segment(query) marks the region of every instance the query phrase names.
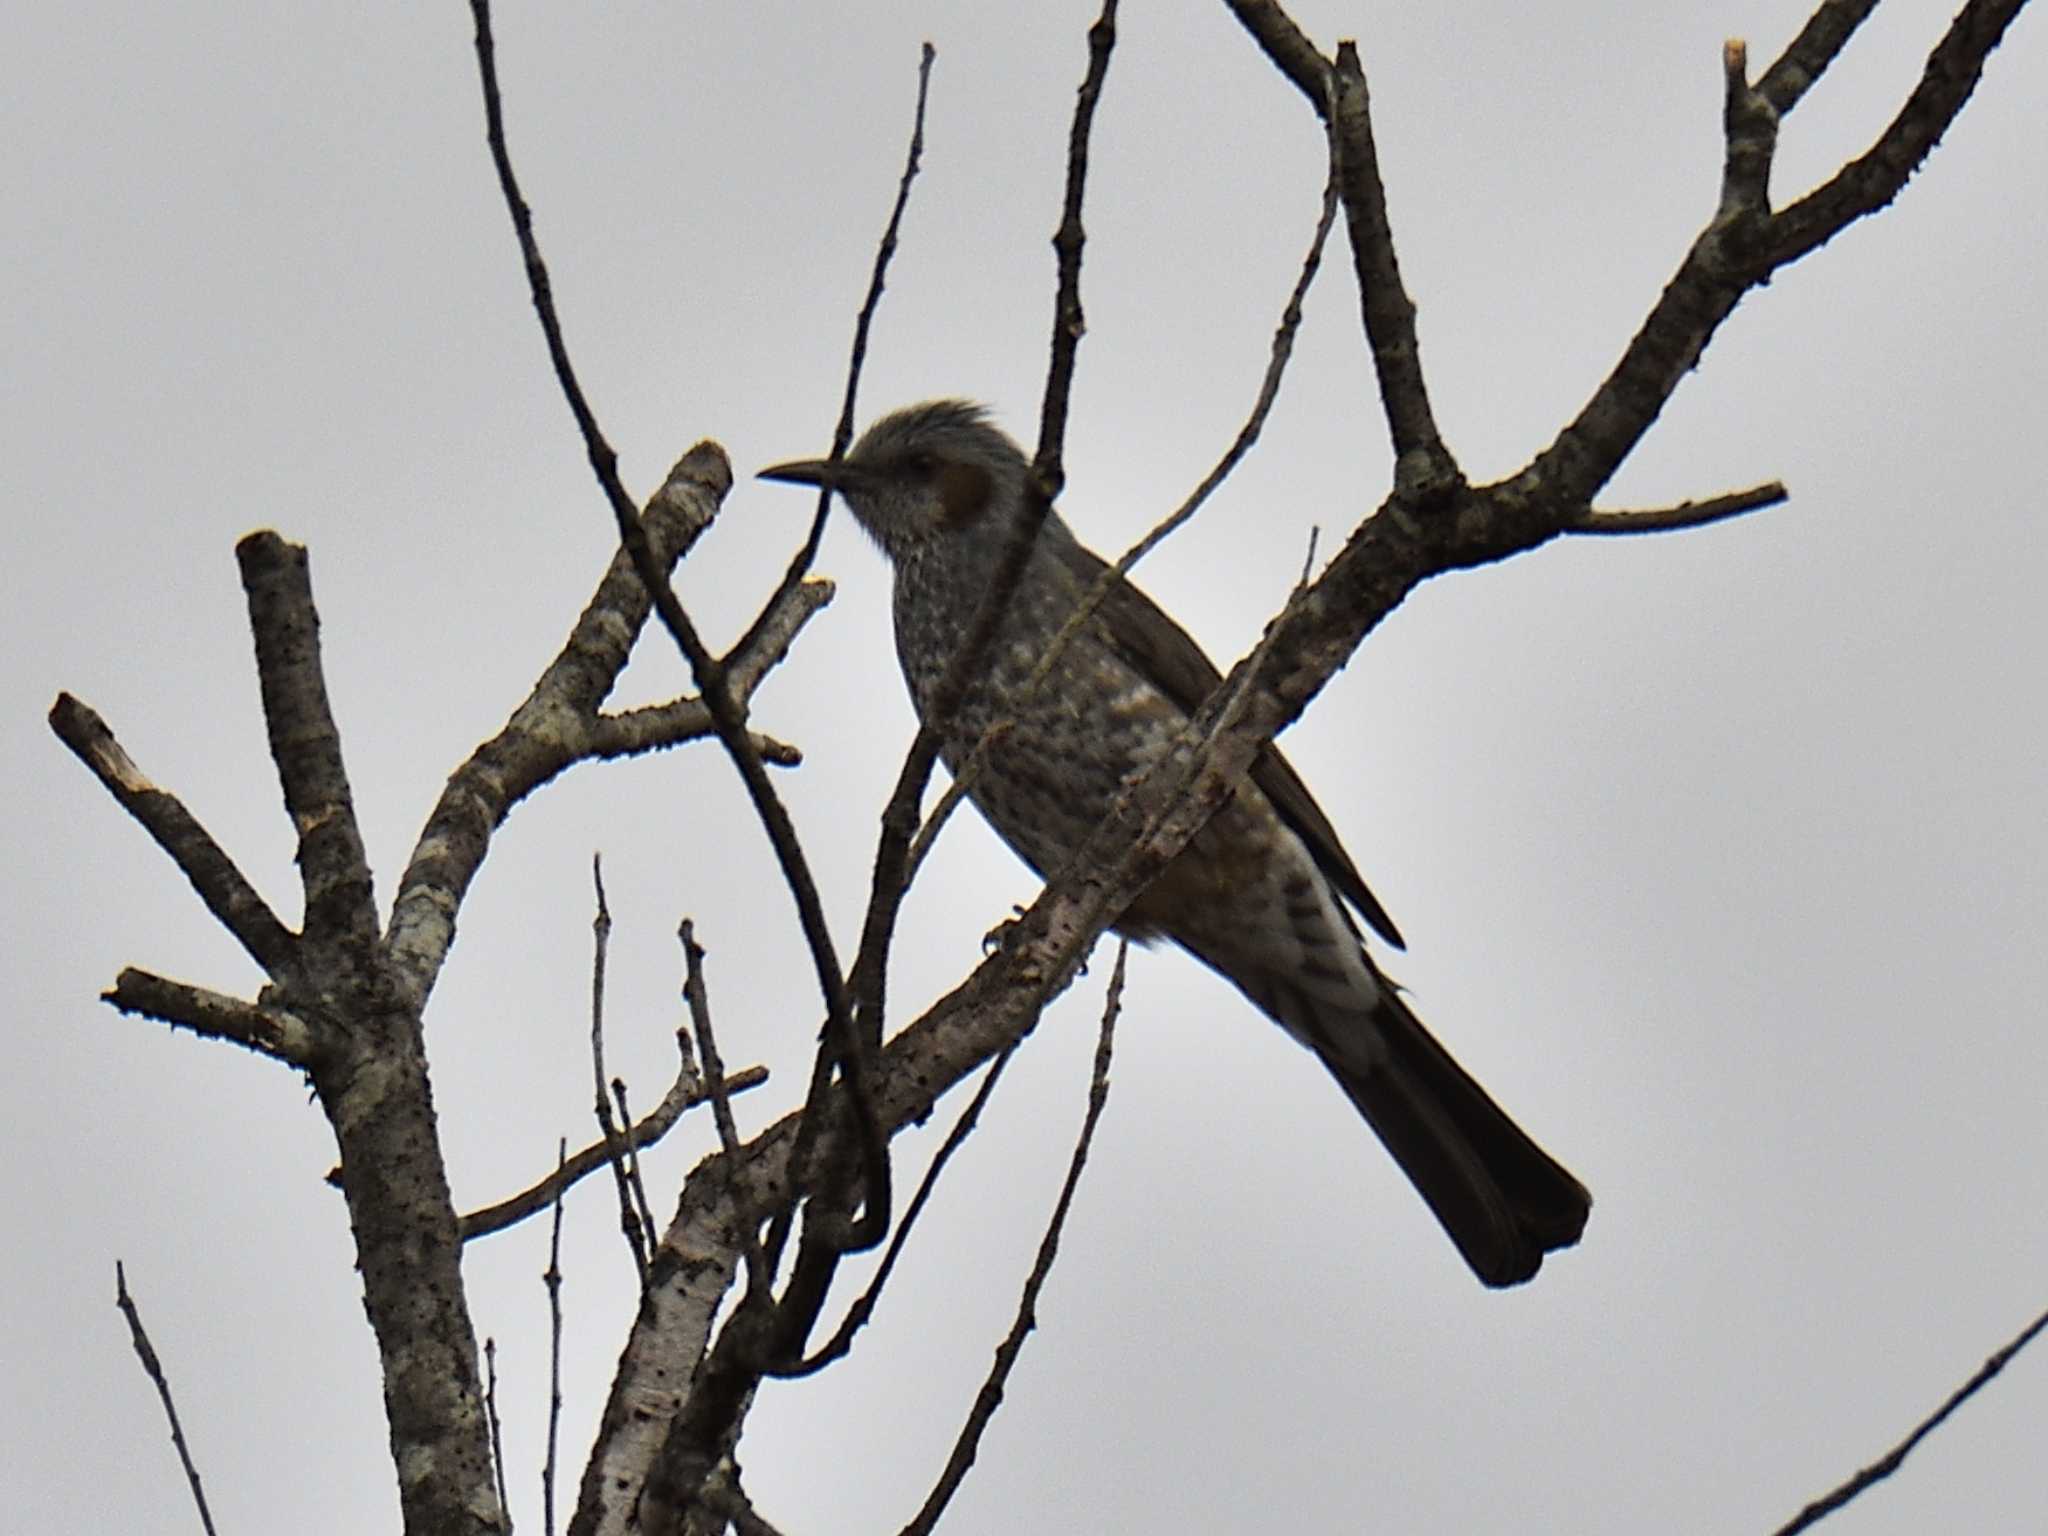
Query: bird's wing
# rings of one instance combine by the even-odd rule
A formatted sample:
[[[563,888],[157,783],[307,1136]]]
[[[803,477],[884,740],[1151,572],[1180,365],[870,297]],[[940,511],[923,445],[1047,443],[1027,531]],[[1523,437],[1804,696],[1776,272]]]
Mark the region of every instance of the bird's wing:
[[[1223,677],[1197,643],[1166,612],[1127,579],[1119,578],[1095,613],[1098,629],[1114,650],[1191,716]],[[1275,746],[1265,747],[1249,774],[1288,826],[1302,839],[1320,869],[1381,937],[1398,949],[1406,946],[1392,920],[1368,888],[1303,781]],[[1086,592],[1107,566],[1101,558],[1071,538],[1045,540]]]

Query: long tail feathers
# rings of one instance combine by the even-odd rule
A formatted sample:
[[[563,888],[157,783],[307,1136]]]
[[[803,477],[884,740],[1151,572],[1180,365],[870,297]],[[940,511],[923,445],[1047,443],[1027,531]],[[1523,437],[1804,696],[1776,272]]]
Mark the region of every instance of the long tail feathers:
[[[1342,1048],[1361,1022],[1354,1017],[1312,1031],[1318,1055],[1407,1174],[1480,1279],[1497,1288],[1525,1282],[1536,1273],[1546,1252],[1576,1243],[1589,1215],[1591,1200],[1584,1186],[1525,1134],[1433,1037],[1387,984],[1370,1021],[1385,1050],[1362,1053]]]

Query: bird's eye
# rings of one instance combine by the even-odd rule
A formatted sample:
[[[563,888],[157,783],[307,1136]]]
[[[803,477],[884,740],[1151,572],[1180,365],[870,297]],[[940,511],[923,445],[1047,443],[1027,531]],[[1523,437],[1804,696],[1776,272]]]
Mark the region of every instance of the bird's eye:
[[[922,450],[912,451],[906,461],[908,467],[913,473],[922,478],[930,478],[936,469],[936,460],[930,452]]]

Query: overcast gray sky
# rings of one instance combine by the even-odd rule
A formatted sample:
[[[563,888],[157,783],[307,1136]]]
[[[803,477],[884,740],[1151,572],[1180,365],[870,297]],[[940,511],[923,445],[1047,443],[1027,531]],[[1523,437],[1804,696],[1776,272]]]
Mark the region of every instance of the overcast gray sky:
[[[2048,1299],[2048,838],[2044,466],[2048,33],[2025,15],[1946,143],[1899,200],[1745,302],[1615,487],[1609,504],[1654,504],[1783,477],[1790,506],[1682,536],[1570,543],[1428,585],[1379,629],[1286,743],[1411,944],[1394,966],[1432,1027],[1596,1196],[1586,1240],[1516,1293],[1484,1293],[1323,1072],[1223,984],[1174,951],[1135,955],[1110,1108],[1028,1351],[953,1516],[958,1531],[1765,1531],[1893,1441]],[[376,1373],[323,1119],[275,1065],[113,1014],[94,999],[126,963],[245,993],[257,977],[175,872],[42,726],[57,689],[78,692],[295,920],[292,840],[268,762],[231,544],[259,525],[309,545],[334,702],[383,895],[448,772],[520,699],[610,557],[612,526],[550,374],[485,154],[465,7],[118,7],[84,0],[15,15],[2,92],[6,504],[5,845],[14,1069],[4,1077],[12,1299],[0,1313],[0,1481],[21,1530],[187,1531],[194,1520],[111,1297],[117,1255],[148,1314],[223,1531],[395,1529]],[[919,41],[938,45],[926,158],[873,347],[862,416],[941,392],[986,398],[1020,437],[1035,431],[1063,150],[1089,6],[503,6],[498,31],[512,137],[586,388],[640,491],[696,438],[718,437],[742,471],[827,447],[852,320],[903,154]],[[1293,7],[1320,44],[1360,37],[1396,233],[1443,426],[1475,477],[1513,469],[1547,441],[1609,367],[1715,200],[1723,37],[1771,59],[1804,16],[1801,0],[1380,7],[1332,0]],[[791,1103],[819,1012],[789,907],[728,767],[700,748],[574,774],[514,814],[476,886],[429,1022],[436,1091],[458,1202],[472,1208],[532,1180],[587,1123],[588,857],[604,850],[614,914],[611,1055],[646,1100],[670,1074],[678,917],[696,917],[727,1058],[777,1073],[741,1110],[750,1128]],[[1095,138],[1082,348],[1063,511],[1112,554],[1178,501],[1237,429],[1314,219],[1323,171],[1315,119],[1216,5],[1128,6]],[[896,1529],[933,1479],[1009,1314],[1078,1123],[1106,964],[1098,963],[1025,1049],[853,1358],[818,1381],[764,1389],[741,1458],[764,1512],[791,1533]],[[1326,552],[1384,493],[1388,458],[1342,254],[1313,295],[1293,374],[1257,454],[1142,580],[1225,663],[1251,645],[1320,527]],[[819,561],[841,590],[758,700],[756,721],[808,755],[782,781],[850,950],[880,805],[913,725],[889,648],[883,564],[841,519]],[[2048,1357],[2033,1354],[1831,1528],[1847,1534],[2038,1529]],[[1909,88],[1949,6],[1891,0],[1786,129],[1773,190],[1793,196],[1867,142]],[[496,1336],[515,1513],[535,1530],[547,1358],[540,1227],[482,1242],[466,1260],[478,1330]],[[959,819],[909,907],[893,995],[909,1011],[956,981],[1031,877],[976,821]],[[565,1459],[572,1488],[632,1306],[609,1193],[591,1184],[568,1218]],[[711,637],[735,634],[799,537],[809,499],[743,478],[680,584]],[[709,1141],[702,1127],[652,1159],[659,1211]],[[682,665],[652,641],[626,681],[636,700],[675,691]]]

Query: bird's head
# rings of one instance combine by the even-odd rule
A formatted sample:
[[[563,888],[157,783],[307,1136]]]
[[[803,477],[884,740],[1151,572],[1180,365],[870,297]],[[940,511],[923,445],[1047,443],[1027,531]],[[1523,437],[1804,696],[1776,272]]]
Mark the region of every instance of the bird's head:
[[[936,548],[1002,538],[1004,517],[1021,507],[1028,463],[1019,446],[989,421],[984,407],[961,400],[933,400],[899,410],[875,422],[842,460],[797,460],[760,470],[759,478],[828,487],[840,494],[864,529],[898,566],[916,562]]]

